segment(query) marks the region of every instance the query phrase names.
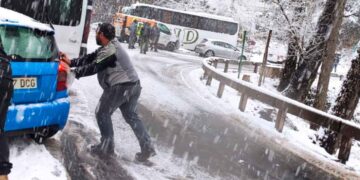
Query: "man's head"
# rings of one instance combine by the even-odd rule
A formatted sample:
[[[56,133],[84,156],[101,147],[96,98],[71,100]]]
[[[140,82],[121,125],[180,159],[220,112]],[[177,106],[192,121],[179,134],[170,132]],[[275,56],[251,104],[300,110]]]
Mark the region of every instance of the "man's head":
[[[108,44],[108,42],[115,38],[115,30],[114,26],[109,23],[100,23],[96,31],[96,40],[97,44],[103,46]]]

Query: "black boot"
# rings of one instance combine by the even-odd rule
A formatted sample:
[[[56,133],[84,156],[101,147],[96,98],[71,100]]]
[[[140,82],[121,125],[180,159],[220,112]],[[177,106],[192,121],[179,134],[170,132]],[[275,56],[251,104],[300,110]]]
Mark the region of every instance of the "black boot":
[[[153,146],[152,145],[150,146],[145,150],[141,150],[143,151],[141,152],[136,153],[135,158],[136,160],[140,162],[144,162],[146,161],[151,157],[155,156],[156,154],[156,152]]]
[[[92,145],[90,148],[91,153],[100,155],[101,156],[111,156],[115,154],[114,147],[114,142],[111,140],[103,140],[105,141],[100,141],[102,142],[96,145]]]

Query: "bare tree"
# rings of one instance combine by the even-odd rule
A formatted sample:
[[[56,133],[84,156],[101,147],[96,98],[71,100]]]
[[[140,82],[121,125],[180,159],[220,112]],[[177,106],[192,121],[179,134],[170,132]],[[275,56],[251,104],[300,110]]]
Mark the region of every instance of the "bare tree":
[[[290,28],[288,33],[290,38],[289,41],[287,53],[287,57],[285,61],[285,65],[283,70],[282,72],[282,76],[279,85],[277,89],[278,91],[282,91],[289,85],[292,74],[296,70],[297,62],[298,58],[301,53],[302,48],[301,46],[300,35],[299,30],[300,32],[300,25],[298,25],[303,23],[305,12],[304,14],[305,7],[305,3],[302,2],[302,0],[291,0],[290,2],[294,7],[294,15],[291,23],[286,11],[285,13],[285,11],[283,6],[280,0],[276,0],[276,2],[275,2],[279,7],[284,17],[288,23]]]
[[[344,119],[351,120],[353,117],[356,108],[359,102],[360,92],[360,49],[358,49],[358,55],[356,59],[352,60],[352,64],[350,69],[347,75],[347,77],[342,86],[342,88],[336,100],[336,104],[332,110],[334,115],[338,116]],[[320,144],[329,154],[334,154],[340,145],[344,146],[345,151],[339,153],[347,160],[349,156],[348,152],[350,152],[351,146],[351,139],[328,130],[326,130],[324,136],[320,138]],[[340,143],[341,140],[341,145]]]
[[[311,39],[309,44],[306,48],[305,51],[301,57],[298,68],[297,69],[292,76],[289,87],[284,91],[284,94],[289,97],[300,101],[304,100],[313,82],[317,76],[317,72],[320,66],[326,58],[331,53],[327,53],[329,47],[329,41],[330,37],[338,34],[338,28],[331,28],[337,25],[342,18],[343,12],[340,7],[344,7],[346,0],[327,0],[323,11],[318,21],[315,35]]]

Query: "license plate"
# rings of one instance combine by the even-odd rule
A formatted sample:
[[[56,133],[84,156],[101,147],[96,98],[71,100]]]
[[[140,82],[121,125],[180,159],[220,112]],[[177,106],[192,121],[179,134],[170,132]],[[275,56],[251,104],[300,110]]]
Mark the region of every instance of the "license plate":
[[[37,88],[37,78],[33,77],[25,77],[21,78],[13,78],[14,88],[15,89],[33,89]]]

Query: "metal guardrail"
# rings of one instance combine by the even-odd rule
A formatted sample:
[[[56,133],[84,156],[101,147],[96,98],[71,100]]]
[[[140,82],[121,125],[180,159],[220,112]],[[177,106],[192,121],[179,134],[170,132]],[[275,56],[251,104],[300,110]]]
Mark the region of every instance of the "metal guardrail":
[[[238,63],[238,61],[234,61],[218,58],[208,58],[204,60],[202,67],[205,72],[205,77],[207,77],[206,85],[210,85],[213,78],[220,82],[217,96],[221,99],[225,86],[228,86],[236,90],[241,93],[239,108],[243,113],[246,107],[247,101],[250,98],[266,104],[278,109],[277,117],[276,119],[275,128],[281,133],[283,129],[287,113],[288,113],[334,131],[349,139],[353,138],[360,141],[360,126],[352,122],[324,112],[291,99],[281,95],[276,94],[266,91],[266,90],[248,82],[230,77],[226,74],[229,63]],[[341,147],[338,158],[344,163],[348,160],[348,156],[349,152]],[[218,71],[216,68],[219,63],[225,63],[225,67],[224,72]]]

